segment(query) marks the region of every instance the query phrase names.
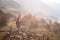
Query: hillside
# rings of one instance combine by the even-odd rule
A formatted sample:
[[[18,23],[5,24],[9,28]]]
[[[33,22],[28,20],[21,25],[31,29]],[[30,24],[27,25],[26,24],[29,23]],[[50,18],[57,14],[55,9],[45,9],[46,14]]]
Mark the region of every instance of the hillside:
[[[20,8],[20,4],[16,2],[13,0],[0,0],[0,7],[9,7],[13,8],[18,9]]]

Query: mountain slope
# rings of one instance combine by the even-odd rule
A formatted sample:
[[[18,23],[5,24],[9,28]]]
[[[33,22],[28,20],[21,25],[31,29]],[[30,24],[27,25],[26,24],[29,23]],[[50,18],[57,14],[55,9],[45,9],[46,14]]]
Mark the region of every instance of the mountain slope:
[[[20,8],[20,4],[18,3],[13,0],[0,0],[0,7],[11,7],[17,9],[19,9]]]

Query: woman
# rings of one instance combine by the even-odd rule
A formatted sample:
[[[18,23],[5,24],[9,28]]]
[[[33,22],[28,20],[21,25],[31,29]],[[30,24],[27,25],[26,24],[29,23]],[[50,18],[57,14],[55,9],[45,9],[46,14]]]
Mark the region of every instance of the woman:
[[[17,18],[16,23],[16,25],[19,31],[21,24],[21,19],[20,14]]]

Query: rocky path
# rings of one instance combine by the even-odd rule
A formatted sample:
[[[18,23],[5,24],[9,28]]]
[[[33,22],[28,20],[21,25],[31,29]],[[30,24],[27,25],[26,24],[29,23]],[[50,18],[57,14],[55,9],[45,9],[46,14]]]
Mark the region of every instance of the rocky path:
[[[21,32],[16,31],[14,32],[9,32],[4,38],[4,40],[43,40],[42,36],[43,38],[43,35],[36,33],[31,32],[27,32],[19,31]]]

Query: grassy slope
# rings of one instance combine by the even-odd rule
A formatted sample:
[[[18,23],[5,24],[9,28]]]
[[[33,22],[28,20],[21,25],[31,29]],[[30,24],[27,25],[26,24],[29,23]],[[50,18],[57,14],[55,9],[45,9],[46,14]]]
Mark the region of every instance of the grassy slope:
[[[9,23],[8,26],[6,26],[2,28],[0,28],[0,30],[8,31],[10,27],[14,27],[16,25],[13,23]],[[0,40],[1,40],[5,37],[3,36],[6,36],[7,32],[0,32]]]
[[[47,29],[46,32],[44,28],[43,29],[39,28],[41,29],[36,29],[28,30],[36,33],[40,33],[45,34],[47,35],[48,33]],[[50,35],[53,35],[53,37],[51,37],[51,40],[60,40],[60,33],[57,33],[49,32]],[[7,33],[8,32],[0,32],[0,40],[2,40]],[[1,29],[0,30],[9,30],[7,25],[6,27],[5,27]],[[16,26],[13,24],[14,25],[10,24],[8,25],[12,26]]]
[[[60,33],[55,33],[55,35],[54,40],[60,40]]]

